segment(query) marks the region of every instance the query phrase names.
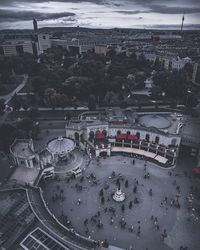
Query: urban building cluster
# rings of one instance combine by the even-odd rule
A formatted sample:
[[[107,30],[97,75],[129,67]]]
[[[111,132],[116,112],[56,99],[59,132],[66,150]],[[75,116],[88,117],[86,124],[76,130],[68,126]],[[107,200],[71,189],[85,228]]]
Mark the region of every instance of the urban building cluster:
[[[49,250],[104,250],[165,249],[196,250],[199,240],[198,236],[200,216],[199,205],[200,144],[199,128],[200,122],[199,117],[193,117],[189,111],[199,112],[197,104],[189,105],[193,95],[188,85],[198,91],[199,84],[194,86],[199,63],[199,37],[193,37],[193,33],[182,32],[183,24],[180,32],[149,31],[125,29],[99,30],[84,29],[80,28],[38,29],[37,20],[33,19],[34,31],[14,32],[0,32],[0,54],[4,60],[28,53],[32,54],[30,62],[36,70],[21,76],[22,83],[9,93],[3,96],[2,109],[0,115],[0,136],[6,140],[0,144],[0,249]],[[163,78],[169,86],[176,86],[168,80],[178,80],[178,91],[182,89],[180,73],[189,64],[189,69],[186,76],[191,82],[185,80],[183,105],[171,105],[175,98],[172,93],[164,100],[166,94],[159,85],[159,99],[149,98],[147,103],[139,101],[148,98],[154,83],[154,76],[167,73],[167,80]],[[88,107],[82,107],[78,101],[83,91],[88,102]],[[92,77],[81,72],[89,72],[93,61],[95,65]],[[119,55],[113,68],[111,54]],[[131,55],[134,62],[127,71],[123,67],[125,63],[129,67]],[[20,98],[31,101],[21,108]],[[11,74],[14,78],[16,74],[12,68],[5,76]],[[136,84],[142,86],[142,94],[136,89]],[[161,65],[161,70],[153,68],[157,62]],[[119,68],[125,71],[122,75],[115,73]],[[120,102],[114,105],[111,101],[112,97]],[[135,105],[129,105],[128,99],[133,99]],[[118,66],[123,58],[127,59],[123,65]],[[60,56],[54,58],[53,48]],[[137,68],[141,57],[143,66]],[[101,87],[106,89],[100,97]],[[88,93],[92,88],[98,91]],[[88,63],[87,56],[93,58]],[[102,83],[106,79],[106,84],[102,87]],[[148,72],[144,71],[148,64]],[[104,105],[100,106],[100,98]],[[140,78],[138,84],[135,78]],[[101,75],[102,79],[96,84]],[[95,61],[96,56],[100,61]],[[164,86],[168,92],[168,86]]]
[[[29,35],[25,34],[7,34],[2,37],[0,44],[0,54],[6,56],[15,55],[19,55],[25,52],[27,52],[38,56],[49,48],[55,46],[59,46],[74,51],[74,53],[81,54],[92,50],[99,54],[106,55],[109,51],[114,50],[117,54],[124,53],[129,56],[134,52],[138,57],[143,55],[146,60],[153,62],[157,59],[162,63],[165,70],[181,70],[188,63],[193,64],[199,60],[199,52],[198,39],[189,42],[185,38],[186,35],[178,34],[170,32],[165,33],[156,31],[148,32],[139,32],[128,30],[123,31],[117,29],[105,31],[91,30],[76,28],[70,31],[61,31],[61,35],[55,35],[52,31],[48,32],[40,31],[37,25],[37,21],[33,19],[34,32],[30,33]]]

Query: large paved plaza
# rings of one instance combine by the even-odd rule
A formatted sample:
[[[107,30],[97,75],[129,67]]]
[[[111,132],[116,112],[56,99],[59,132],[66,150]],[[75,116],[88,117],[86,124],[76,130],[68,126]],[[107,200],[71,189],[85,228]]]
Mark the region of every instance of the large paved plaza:
[[[90,236],[95,239],[103,240],[107,239],[110,245],[116,246],[125,249],[131,248],[139,250],[146,249],[151,250],[180,249],[180,246],[187,247],[191,250],[195,250],[199,249],[199,233],[200,228],[199,215],[199,209],[200,202],[195,195],[192,205],[195,209],[193,212],[188,209],[189,203],[186,198],[191,192],[191,187],[196,186],[199,181],[191,176],[191,169],[195,163],[191,158],[182,156],[174,170],[168,170],[160,168],[151,163],[143,161],[135,158],[135,165],[132,158],[119,155],[105,158],[101,158],[99,162],[95,158],[82,175],[75,179],[58,181],[54,180],[47,180],[43,187],[45,199],[51,211],[65,224],[70,221],[75,230],[86,236]],[[116,183],[119,178],[122,190],[126,196],[125,202],[117,203],[112,199],[112,195],[117,189]],[[149,174],[150,178],[143,178]]]

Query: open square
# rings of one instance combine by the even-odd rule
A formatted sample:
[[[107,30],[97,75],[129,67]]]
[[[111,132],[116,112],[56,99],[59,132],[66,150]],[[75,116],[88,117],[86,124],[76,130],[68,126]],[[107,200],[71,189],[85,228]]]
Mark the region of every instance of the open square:
[[[107,240],[110,245],[125,249],[159,249],[179,249],[180,246],[186,246],[190,249],[196,250],[198,236],[194,233],[200,229],[199,216],[199,201],[194,204],[195,209],[194,213],[190,213],[188,198],[192,187],[199,180],[193,180],[187,170],[192,164],[191,160],[182,156],[176,169],[164,169],[152,163],[137,159],[133,165],[133,158],[119,155],[104,159],[102,157],[100,161],[92,160],[90,164],[83,174],[74,179],[55,181],[57,180],[46,181],[42,187],[44,191],[43,195],[50,209],[62,223],[72,226],[77,232],[88,237],[89,236],[97,240]],[[124,202],[118,203],[112,199],[112,195],[116,191],[117,187],[116,182],[118,178],[120,181],[122,190],[125,194],[126,198]],[[163,233],[166,229],[167,237],[163,239]],[[149,173],[149,178],[144,177]],[[104,202],[101,201],[104,196]]]

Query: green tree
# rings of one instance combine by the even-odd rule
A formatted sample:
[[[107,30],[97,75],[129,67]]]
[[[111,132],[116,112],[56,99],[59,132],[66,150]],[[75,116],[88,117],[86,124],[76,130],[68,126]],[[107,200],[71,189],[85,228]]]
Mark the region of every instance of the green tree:
[[[89,97],[88,102],[88,106],[89,110],[95,110],[96,108],[96,99],[94,95],[92,94],[90,94]]]
[[[0,99],[0,112],[1,114],[4,110],[5,108],[5,100],[4,99]]]
[[[41,96],[42,96],[46,87],[46,81],[44,77],[40,76],[36,76],[31,79],[31,84],[34,92],[40,95]]]
[[[13,97],[11,103],[12,101],[12,106],[14,110],[19,110],[22,106],[22,101],[20,97],[15,94]]]
[[[14,135],[16,131],[16,128],[13,126],[9,124],[2,124],[4,125],[0,126],[0,149],[5,152],[7,153],[9,152],[9,148],[11,144],[15,138],[15,135]]]
[[[27,133],[31,131],[32,131],[33,127],[33,120],[29,118],[24,118],[24,119],[19,122],[18,121],[17,128],[25,131],[27,132]]]
[[[57,106],[57,94],[55,90],[56,89],[51,88],[47,88],[45,91],[44,96],[44,100],[45,104],[49,107],[54,108]]]

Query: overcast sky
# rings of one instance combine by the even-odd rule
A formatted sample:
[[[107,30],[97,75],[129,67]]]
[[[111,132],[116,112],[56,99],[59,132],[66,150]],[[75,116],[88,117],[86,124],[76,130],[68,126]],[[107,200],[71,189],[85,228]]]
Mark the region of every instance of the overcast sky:
[[[25,29],[26,28],[32,28],[32,18],[35,17],[38,21],[39,27],[50,26],[77,26],[93,28],[111,28],[115,27],[128,28],[166,28],[171,29],[175,28],[179,29],[181,24],[182,15],[185,13],[185,28],[190,29],[200,29],[200,0],[148,0],[67,0],[56,0],[52,1],[38,0],[0,0],[0,29],[17,28]]]

